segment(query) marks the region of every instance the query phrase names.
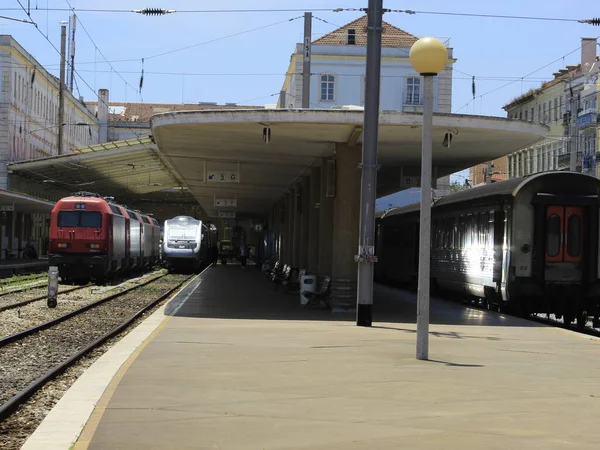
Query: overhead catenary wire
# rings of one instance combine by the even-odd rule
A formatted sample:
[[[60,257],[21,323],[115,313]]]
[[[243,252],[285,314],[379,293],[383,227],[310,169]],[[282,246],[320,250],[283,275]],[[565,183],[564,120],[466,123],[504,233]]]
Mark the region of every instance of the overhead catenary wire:
[[[212,39],[183,47],[167,51],[157,54],[142,57],[146,60],[156,58],[167,55],[208,44],[227,39],[245,34],[254,32],[297,20],[304,17],[302,16],[299,16],[287,19],[250,29],[242,30],[242,31],[222,36]],[[142,59],[138,57],[136,58],[118,59],[109,61],[105,59],[108,64],[127,62],[136,62]],[[86,61],[84,62],[78,62],[78,66],[102,63],[97,61]],[[51,67],[54,65],[46,65],[46,67]]]
[[[530,72],[522,77],[513,80],[503,85],[488,91],[478,97],[483,99],[483,97],[498,91],[507,87],[532,75],[552,65],[559,61],[564,60],[564,58],[580,50],[582,46],[580,44],[578,47],[571,51],[566,54],[535,70]],[[457,114],[459,112],[470,105],[473,100],[474,99],[470,99],[466,104],[456,111]],[[600,36],[597,36],[596,39],[600,39]]]
[[[148,74],[166,76],[277,76],[302,75],[304,72],[178,72],[156,71],[149,71],[144,68],[144,75]],[[490,75],[486,76],[477,76],[476,79],[480,81],[503,81],[512,80],[516,81],[539,82],[548,81],[548,77],[501,76],[503,75]],[[461,71],[453,68],[453,72],[457,72],[465,75],[464,77],[456,76],[451,77],[455,80],[472,80],[473,75]],[[109,70],[77,69],[82,73],[113,73]],[[364,74],[336,72],[335,75],[341,77],[362,77]],[[140,74],[140,71],[132,70],[120,70],[120,74]],[[381,78],[405,78],[405,75],[387,75],[383,74]],[[13,67],[31,67],[30,64],[13,63]],[[39,65],[44,68],[55,67],[57,64]],[[318,75],[321,73],[311,71],[311,75]]]
[[[219,40],[249,32],[254,31],[276,25],[282,23],[284,23],[301,18],[302,16],[298,17],[279,22],[261,27],[236,33],[219,38],[208,41],[203,42],[189,46],[164,52],[156,55],[152,55],[145,58],[153,58],[173,53],[197,46],[202,45]],[[528,78],[527,76],[510,79],[511,78],[506,77],[511,81],[503,86],[501,86],[479,96],[480,100],[484,96],[510,85],[518,81],[522,81]],[[340,12],[343,11],[362,11],[365,9],[355,8],[338,8],[334,9],[322,8],[323,10],[328,11]],[[387,10],[388,12],[413,13],[417,14],[418,13],[426,14],[431,13],[436,13],[438,12],[424,11],[400,10]],[[248,11],[252,11],[256,12],[265,10],[260,10],[255,10],[189,10],[188,12],[210,11],[215,12]],[[106,61],[111,67],[123,80],[128,86],[130,86],[124,78],[117,72],[104,55],[102,55]],[[506,18],[525,19],[523,18],[531,19],[534,17],[516,16],[500,16]],[[478,77],[477,80],[495,80],[495,77]],[[137,58],[135,59],[127,59],[115,61],[112,62],[123,62],[140,60]],[[459,110],[459,111],[463,109],[470,104],[474,100],[470,100],[464,107]],[[542,17],[538,19],[549,20],[553,18],[544,18]],[[318,18],[316,19],[321,20],[327,23],[331,23],[323,19]],[[140,79],[140,85],[143,81],[143,73]],[[460,15],[464,13],[450,13],[454,15]],[[570,21],[576,21],[576,19],[563,19]],[[481,16],[490,17],[494,15],[483,15]],[[154,72],[147,71],[144,73],[149,74]],[[340,74],[340,76],[352,76],[350,75]],[[75,11],[76,9],[72,7],[71,11]],[[467,74],[456,69],[453,69],[465,74]],[[458,77],[454,77],[454,79],[462,79]],[[279,11],[289,11],[287,10],[276,10]],[[137,92],[140,92],[140,89],[136,89]],[[542,69],[540,67],[536,72]],[[81,76],[78,72],[78,75],[81,79]],[[128,73],[129,72],[121,71],[124,73]],[[67,1],[68,5],[72,5]],[[471,16],[473,14],[465,14]],[[502,78],[498,77],[497,79],[499,80]],[[94,92],[95,94],[95,90],[90,88]],[[98,63],[95,60],[94,64]],[[161,73],[156,72],[157,75]],[[186,12],[186,11],[179,11],[180,12]],[[82,69],[80,72],[84,72]],[[27,12],[24,8],[22,9]],[[100,11],[105,11],[103,10],[97,10]],[[78,63],[81,64],[86,64],[84,63]],[[85,84],[90,87],[87,83]],[[553,63],[547,64],[549,65]]]
[[[13,21],[29,24],[35,24],[35,22],[24,19],[15,18],[7,16],[1,15],[0,14],[0,19],[10,20]]]
[[[35,23],[35,28],[38,32],[51,46],[57,53],[60,57],[62,55],[61,52],[52,42],[39,28]],[[77,70],[74,70],[74,72],[89,89],[96,95],[95,91],[83,77],[79,74]],[[110,107],[108,103],[107,103],[100,97],[98,97],[98,102],[103,104],[110,112]],[[140,136],[140,134],[132,128],[128,126],[128,128],[138,139]],[[26,9],[21,5],[23,10],[29,15]],[[32,64],[33,67],[36,67],[36,65]]]
[[[101,55],[108,64],[120,78],[124,81],[126,85],[132,89],[137,92],[136,88],[130,84],[125,79],[112,65],[100,49],[84,25],[80,18],[78,18],[78,24],[84,31],[94,46],[96,51]],[[74,14],[75,10],[69,0],[65,0],[71,9]]]
[[[384,12],[401,13],[411,15],[440,15],[460,17],[487,18],[513,20],[526,20],[568,22],[596,25],[600,24],[600,20],[596,18],[586,19],[579,19],[560,17],[529,16],[502,14],[471,13],[451,11],[437,11],[389,9],[385,9]],[[333,12],[337,13],[342,12],[366,12],[366,8],[315,8],[310,7],[306,8],[257,8],[235,9],[201,9],[167,10],[170,14],[229,14],[252,13],[271,13],[294,12]],[[103,13],[138,14],[144,10],[118,9],[81,8],[76,12]],[[62,8],[44,8],[44,11],[67,11],[70,9]],[[12,11],[18,8],[0,8],[0,11]],[[151,8],[158,10],[160,8]]]

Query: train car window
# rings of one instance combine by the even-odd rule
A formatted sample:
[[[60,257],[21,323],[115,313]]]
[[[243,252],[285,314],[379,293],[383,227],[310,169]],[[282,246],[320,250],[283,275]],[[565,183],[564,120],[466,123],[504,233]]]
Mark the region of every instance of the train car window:
[[[100,212],[94,211],[60,211],[58,218],[58,227],[72,227],[95,228],[102,228],[102,217]]]
[[[560,250],[561,234],[561,218],[556,214],[552,214],[547,217],[546,224],[547,233],[546,236],[546,247],[547,255],[551,257],[555,257],[559,254]]]
[[[127,212],[132,220],[134,220],[138,221],[137,215],[135,215],[132,211],[128,210],[127,211]]]
[[[122,215],[119,209],[114,205],[109,205],[110,208],[113,213],[114,214],[118,215]]]
[[[79,211],[60,211],[58,217],[58,227],[77,227],[79,223]]]
[[[580,216],[576,215],[571,215],[568,220],[567,245],[567,254],[571,257],[575,257],[579,256],[580,252],[581,234],[581,220]]]
[[[84,211],[86,212],[81,212],[80,223],[80,227],[95,228],[102,228],[102,217],[100,212],[88,211]]]

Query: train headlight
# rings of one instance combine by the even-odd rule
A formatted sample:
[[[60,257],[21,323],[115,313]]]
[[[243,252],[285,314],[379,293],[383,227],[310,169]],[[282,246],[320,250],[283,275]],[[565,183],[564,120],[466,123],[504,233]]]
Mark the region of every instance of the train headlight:
[[[57,246],[59,248],[66,248],[68,247],[68,243],[58,243]]]
[[[91,249],[100,249],[100,244],[88,244],[88,247]]]

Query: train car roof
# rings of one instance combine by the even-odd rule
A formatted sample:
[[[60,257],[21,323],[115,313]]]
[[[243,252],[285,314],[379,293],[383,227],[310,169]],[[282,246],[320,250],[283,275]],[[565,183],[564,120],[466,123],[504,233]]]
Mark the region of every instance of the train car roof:
[[[516,196],[522,188],[533,180],[537,178],[564,174],[594,178],[588,175],[564,171],[553,171],[551,172],[544,172],[495,183],[462,191],[443,197],[436,201],[432,206],[436,207],[474,200],[489,197]],[[387,209],[377,214],[376,218],[384,218],[390,216],[398,215],[420,210],[420,202],[416,202],[411,204],[400,207]]]
[[[193,224],[195,225],[200,223],[201,221],[190,216],[176,216],[176,217],[169,219],[165,220],[165,224],[172,224],[177,222],[182,223],[188,223]]]

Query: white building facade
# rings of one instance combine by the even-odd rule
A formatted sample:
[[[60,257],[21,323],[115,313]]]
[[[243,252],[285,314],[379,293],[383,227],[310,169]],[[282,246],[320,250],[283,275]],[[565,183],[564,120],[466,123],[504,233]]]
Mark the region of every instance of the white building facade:
[[[327,109],[350,105],[365,106],[366,39],[367,16],[364,16],[312,42],[311,49],[311,67],[309,107]],[[388,110],[408,112],[422,112],[423,96],[423,80],[412,67],[408,58],[411,47],[419,38],[383,21],[380,93],[380,110]],[[289,67],[280,95],[277,108],[302,108],[304,44],[297,44],[295,51],[291,56]],[[451,113],[453,50],[448,48],[449,61],[446,67],[434,80],[434,111],[440,113]],[[437,187],[440,194],[449,193],[449,176],[438,180]]]
[[[59,80],[45,69],[10,35],[0,35],[0,259],[19,257],[20,251],[29,241],[36,246],[39,254],[44,254],[48,230],[49,212],[53,202],[61,197],[60,193],[74,188],[69,186],[61,186],[60,180],[50,180],[44,185],[31,183],[26,180],[10,177],[6,168],[7,163],[58,155],[58,130],[63,129],[63,148],[61,154],[71,153],[73,148],[98,143],[99,133],[99,122],[95,114],[86,107],[82,100],[78,99],[65,89],[64,103],[65,109],[64,121],[59,124]]]
[[[596,52],[597,43],[595,38],[582,38],[580,63],[554,73],[554,79],[545,83],[538,89],[533,89],[512,101],[504,107],[509,119],[528,121],[543,124],[549,127],[548,137],[535,145],[525,148],[507,156],[508,178],[515,178],[539,172],[570,169],[571,152],[576,153],[576,170],[599,177],[595,157],[599,153],[597,120],[598,112],[598,76],[600,65]]]

